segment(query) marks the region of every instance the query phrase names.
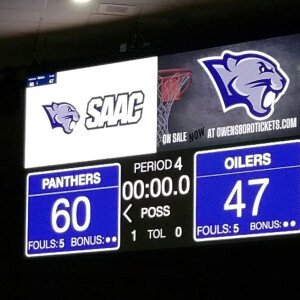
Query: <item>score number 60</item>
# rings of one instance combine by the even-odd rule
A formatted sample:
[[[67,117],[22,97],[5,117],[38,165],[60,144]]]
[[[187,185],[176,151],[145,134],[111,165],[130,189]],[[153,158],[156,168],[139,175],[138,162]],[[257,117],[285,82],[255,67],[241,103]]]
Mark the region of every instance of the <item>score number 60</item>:
[[[246,203],[242,203],[242,180],[238,180],[234,186],[226,201],[224,205],[224,210],[236,210],[236,216],[240,218],[241,216],[242,218],[242,210],[246,208]],[[258,215],[258,211],[261,199],[265,190],[269,183],[269,178],[262,178],[260,179],[254,179],[248,180],[248,186],[259,185],[260,185],[260,187],[256,195],[252,209],[252,216],[256,216]],[[232,201],[235,196],[236,194],[236,203],[232,203]]]
[[[71,210],[71,214],[65,209],[58,209],[58,206],[64,205],[66,209],[70,207],[70,201],[65,198],[61,198],[55,201],[52,209],[51,218],[51,222],[53,230],[57,233],[63,233],[67,231],[72,223],[73,228],[77,231],[84,231],[89,227],[91,219],[91,207],[90,202],[88,198],[84,196],[80,196],[75,199],[72,205]],[[78,224],[77,214],[78,210],[78,206],[81,202],[85,207],[85,220],[82,225]],[[57,223],[59,217],[63,217],[65,221],[63,226],[59,227]]]

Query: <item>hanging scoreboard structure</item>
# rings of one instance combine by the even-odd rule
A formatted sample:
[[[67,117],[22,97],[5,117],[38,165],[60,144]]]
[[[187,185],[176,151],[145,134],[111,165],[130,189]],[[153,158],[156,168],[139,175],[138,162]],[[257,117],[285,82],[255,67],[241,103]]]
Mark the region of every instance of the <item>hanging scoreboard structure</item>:
[[[24,163],[27,175],[25,241],[25,255],[29,257],[100,251],[128,251],[197,246],[217,241],[295,234],[300,234],[300,140],[298,120],[300,116],[300,71],[298,59],[300,55],[300,34],[293,35],[159,57],[153,57],[32,77],[28,79],[26,94],[25,137],[25,156]]]

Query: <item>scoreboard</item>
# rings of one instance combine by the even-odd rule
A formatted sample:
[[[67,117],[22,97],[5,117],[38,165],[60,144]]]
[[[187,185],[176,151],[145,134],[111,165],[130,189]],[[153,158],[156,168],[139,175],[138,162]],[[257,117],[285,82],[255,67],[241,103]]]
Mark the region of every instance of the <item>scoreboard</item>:
[[[300,34],[275,38],[158,57],[152,57],[92,67],[35,76],[28,79],[26,93],[25,138],[26,202],[25,255],[29,257],[94,252],[113,251],[117,252],[199,246],[207,243],[246,238],[258,238],[300,233],[300,143],[298,123],[300,111],[299,91],[300,83],[300,71],[297,61],[300,54]]]
[[[213,239],[243,237],[270,234],[280,234],[299,231],[300,225],[298,221],[300,216],[299,197],[299,169],[300,163],[299,158],[300,142],[287,142],[283,143],[267,144],[210,151],[197,152],[195,156],[194,215],[194,236],[196,241],[201,241]]]
[[[28,176],[28,229],[28,236],[27,253],[33,254],[54,253],[60,251],[64,253],[87,250],[91,251],[95,250],[111,250],[119,248],[120,234],[120,167],[117,163],[112,165],[104,165],[91,168],[83,168],[70,170],[36,173]],[[51,218],[44,218],[50,213]]]

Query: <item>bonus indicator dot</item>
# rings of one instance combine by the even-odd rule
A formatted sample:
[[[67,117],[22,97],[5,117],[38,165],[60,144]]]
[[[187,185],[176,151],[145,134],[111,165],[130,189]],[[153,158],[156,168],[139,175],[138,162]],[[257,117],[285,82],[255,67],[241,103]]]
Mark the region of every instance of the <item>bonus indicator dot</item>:
[[[295,222],[294,220],[290,222],[290,226],[293,227],[297,226],[296,225],[296,220]]]
[[[109,243],[111,241],[110,237],[106,237],[105,241],[107,242],[105,243]]]
[[[289,223],[286,221],[283,222],[283,227],[285,227],[285,228],[289,226]]]

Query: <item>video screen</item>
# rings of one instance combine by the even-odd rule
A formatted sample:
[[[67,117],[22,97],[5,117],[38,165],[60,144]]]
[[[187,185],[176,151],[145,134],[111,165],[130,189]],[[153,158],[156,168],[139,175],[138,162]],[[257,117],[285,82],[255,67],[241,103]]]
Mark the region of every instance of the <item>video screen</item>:
[[[26,98],[25,165],[27,175],[26,196],[26,256],[40,256],[102,251],[131,251],[199,246],[209,243],[220,243],[225,240],[252,239],[300,233],[299,125],[300,109],[300,70],[298,62],[300,55],[300,34],[269,39],[169,55],[135,60],[32,77],[28,79]]]

